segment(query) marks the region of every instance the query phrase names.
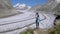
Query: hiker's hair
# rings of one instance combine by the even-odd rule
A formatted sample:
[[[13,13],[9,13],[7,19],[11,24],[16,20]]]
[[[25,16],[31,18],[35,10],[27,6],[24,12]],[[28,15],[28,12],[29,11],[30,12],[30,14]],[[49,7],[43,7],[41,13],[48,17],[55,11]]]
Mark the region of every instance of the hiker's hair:
[[[36,14],[38,15],[38,11]]]

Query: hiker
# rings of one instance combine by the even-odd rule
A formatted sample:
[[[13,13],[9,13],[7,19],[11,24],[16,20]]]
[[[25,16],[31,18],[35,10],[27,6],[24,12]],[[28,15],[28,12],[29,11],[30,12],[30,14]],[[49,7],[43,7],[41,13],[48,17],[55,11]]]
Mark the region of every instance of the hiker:
[[[38,13],[36,13],[36,28],[40,28],[39,27],[40,18]]]
[[[56,20],[55,18],[53,25],[54,24],[55,27],[56,25]]]

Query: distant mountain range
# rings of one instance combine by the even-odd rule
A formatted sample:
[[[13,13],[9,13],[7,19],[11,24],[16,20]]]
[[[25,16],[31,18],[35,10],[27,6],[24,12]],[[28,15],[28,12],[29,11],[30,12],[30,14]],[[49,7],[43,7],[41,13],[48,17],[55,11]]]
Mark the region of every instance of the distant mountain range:
[[[15,9],[23,10],[30,9],[32,7],[30,6],[25,5],[27,4],[22,4],[18,3],[12,7],[16,8]]]

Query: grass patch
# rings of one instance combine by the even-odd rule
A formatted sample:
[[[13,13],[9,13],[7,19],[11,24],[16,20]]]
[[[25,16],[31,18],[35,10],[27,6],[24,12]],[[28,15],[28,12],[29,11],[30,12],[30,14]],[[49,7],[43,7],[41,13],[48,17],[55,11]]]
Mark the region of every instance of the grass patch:
[[[34,34],[34,29],[26,29],[26,31],[19,33],[22,34]]]
[[[60,34],[60,24],[59,24],[55,26],[50,32],[50,34]]]

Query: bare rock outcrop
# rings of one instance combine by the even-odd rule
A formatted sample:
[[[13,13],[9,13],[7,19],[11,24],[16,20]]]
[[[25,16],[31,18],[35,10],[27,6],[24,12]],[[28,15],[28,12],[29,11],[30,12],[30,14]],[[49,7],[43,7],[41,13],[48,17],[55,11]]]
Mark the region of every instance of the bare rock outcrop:
[[[16,14],[18,13],[12,6],[9,2],[9,0],[0,0],[0,17],[4,17]]]

